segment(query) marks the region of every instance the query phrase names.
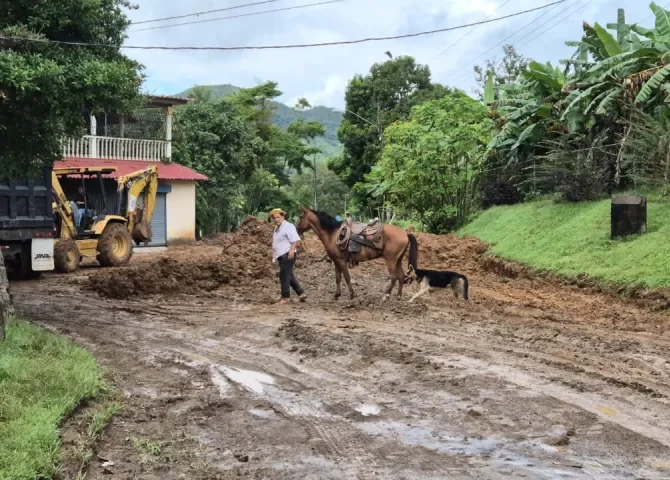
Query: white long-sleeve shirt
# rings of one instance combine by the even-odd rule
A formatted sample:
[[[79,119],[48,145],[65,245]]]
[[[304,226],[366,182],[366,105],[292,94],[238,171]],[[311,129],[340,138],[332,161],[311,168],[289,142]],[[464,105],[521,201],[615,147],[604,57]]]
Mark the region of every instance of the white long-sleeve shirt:
[[[276,227],[273,236],[273,258],[276,259],[289,252],[292,244],[300,240],[300,238],[294,225],[288,221],[284,220],[281,224]]]

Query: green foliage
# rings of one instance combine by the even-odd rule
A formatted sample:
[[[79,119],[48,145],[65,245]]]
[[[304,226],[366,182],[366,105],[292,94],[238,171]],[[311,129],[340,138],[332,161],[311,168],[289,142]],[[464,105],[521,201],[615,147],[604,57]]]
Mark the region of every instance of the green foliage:
[[[449,91],[444,87],[431,83],[430,71],[427,66],[417,64],[412,57],[403,56],[383,63],[375,63],[367,76],[357,75],[348,83],[345,95],[346,107],[338,133],[338,137],[344,148],[342,155],[329,161],[328,165],[350,187],[364,181],[365,176],[377,162],[381,153],[382,135],[383,130],[394,122],[408,118],[412,107],[433,99],[444,97]]]
[[[326,165],[317,163],[315,176],[313,171],[303,173],[302,175],[297,175],[291,179],[290,197],[295,207],[313,207],[315,182],[316,186],[318,209],[329,212],[334,215],[344,215],[344,201],[345,195],[349,193],[349,189],[334,172],[328,169]],[[299,213],[297,211],[289,213]]]
[[[277,205],[289,210],[295,204],[286,187],[289,183],[288,170],[300,171],[314,166],[310,159],[321,151],[308,143],[324,133],[323,125],[300,119],[293,123],[284,131],[272,122],[275,104],[272,99],[281,95],[276,83],[270,82],[252,88],[238,91],[236,96],[216,99],[204,89],[195,89],[197,101],[177,110],[176,119],[180,132],[174,147],[174,161],[192,167],[209,177],[209,181],[197,186],[196,213],[198,226],[205,234],[231,230],[247,215],[255,215]]]
[[[488,82],[490,77],[493,85],[490,88],[495,98],[500,94],[500,88],[504,85],[517,82],[529,63],[529,60],[520,55],[512,44],[503,45],[503,59],[499,62],[488,60],[485,67],[478,66],[474,66],[475,78],[481,89],[476,92],[480,99],[484,99],[485,95],[482,91],[486,91]],[[489,103],[485,99],[485,103]]]
[[[9,321],[7,328],[7,338],[0,349],[0,479],[21,479],[52,478],[56,473],[60,440],[58,428],[63,419],[82,402],[98,395],[103,390],[103,384],[96,361],[87,351],[56,335],[22,321]]]
[[[126,0],[44,0],[40,1],[20,0],[2,0],[0,4],[0,35],[14,38],[0,41],[0,169],[12,175],[23,175],[61,158],[61,142],[64,137],[84,134],[85,120],[84,113],[113,110],[120,112],[132,111],[139,103],[139,90],[143,78],[140,65],[119,52],[129,21],[123,10],[132,7]],[[103,48],[53,44],[42,40],[102,43],[110,46]],[[41,40],[36,42],[23,39]]]
[[[257,152],[261,147],[250,131],[236,107],[227,101],[198,101],[177,109],[174,122],[179,125],[180,135],[174,142],[173,159],[177,163],[191,167],[209,177],[209,181],[204,184],[197,184],[196,203],[196,216],[198,225],[205,233],[228,231],[243,213],[245,208],[244,193],[244,182],[249,179],[258,161]]]
[[[572,277],[585,273],[592,279],[621,284],[666,287],[670,286],[670,278],[666,260],[670,254],[670,245],[667,241],[670,230],[670,225],[666,219],[670,217],[670,204],[648,202],[648,231],[643,235],[615,241],[610,240],[610,200],[579,203],[555,203],[549,200],[512,206],[494,207],[482,213],[471,223],[459,231],[459,235],[473,235],[491,244],[493,254],[520,262],[541,270],[546,270]]]
[[[370,183],[369,191],[375,196],[385,196],[391,204],[401,206],[422,221],[430,232],[443,232],[452,230],[463,224],[476,207],[477,187],[486,145],[490,140],[492,132],[492,123],[487,117],[486,107],[461,92],[455,92],[439,100],[430,101],[414,108],[408,121],[396,122],[385,130],[386,143],[381,161],[367,177]]]
[[[301,118],[307,122],[316,122],[323,125],[325,132],[323,136],[315,139],[313,145],[318,146],[322,153],[317,156],[323,158],[340,153],[342,146],[337,137],[337,130],[340,126],[342,113],[329,107],[317,106],[299,112],[280,102],[270,101],[273,109],[272,122],[281,129],[287,129],[290,124]],[[176,95],[181,96],[190,96],[195,97],[207,91],[212,100],[227,97],[233,97],[243,89],[232,85],[219,85],[197,86]]]
[[[579,42],[565,42],[576,50],[570,59],[562,60],[565,70],[531,61],[516,82],[501,86],[492,113],[498,127],[498,133],[489,145],[487,167],[504,172],[505,179],[527,193],[555,193],[574,201],[597,198],[614,190],[628,187],[633,179],[643,179],[631,170],[637,164],[622,153],[632,150],[626,144],[635,138],[648,137],[651,130],[664,137],[658,129],[662,122],[650,129],[648,121],[638,124],[632,118],[640,120],[646,115],[666,117],[670,97],[670,12],[652,2],[650,7],[656,18],[655,28],[647,29],[626,23],[624,11],[619,8],[615,22],[602,25],[583,23],[583,36]],[[640,151],[643,145],[636,143],[635,150]],[[664,171],[663,166],[655,165],[654,169]],[[636,129],[641,129],[640,135],[635,135]],[[662,153],[655,158],[666,158]],[[634,114],[639,109],[642,116]]]
[[[666,108],[652,114],[646,114],[641,111],[635,111],[630,117],[624,144],[625,147],[620,156],[621,165],[624,170],[630,172],[631,182],[634,186],[642,185],[656,189],[665,197],[670,191],[670,113]]]

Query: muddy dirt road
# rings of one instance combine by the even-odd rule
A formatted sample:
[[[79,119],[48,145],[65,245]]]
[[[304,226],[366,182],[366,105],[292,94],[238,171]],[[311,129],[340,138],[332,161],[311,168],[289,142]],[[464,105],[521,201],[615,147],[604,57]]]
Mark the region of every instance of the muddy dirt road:
[[[477,241],[419,235],[420,265],[458,269],[470,276],[472,304],[467,305],[443,291],[408,307],[406,300],[380,301],[387,274],[380,262],[361,265],[352,272],[359,298],[333,300],[334,274],[313,238],[299,258],[298,277],[308,290],[308,302],[279,307],[268,303],[278,291],[278,283],[265,266],[236,265],[233,273],[211,267],[232,238],[195,247],[178,247],[163,255],[164,272],[200,278],[184,291],[172,280],[147,279],[141,269],[156,268],[156,257],[135,255],[132,268],[90,281],[104,272],[93,268],[68,276],[47,275],[43,280],[12,285],[17,309],[38,323],[66,335],[92,351],[113,376],[126,397],[124,410],[113,420],[96,453],[115,464],[104,474],[101,460],[94,458],[87,478],[142,479],[213,478],[312,479],[504,479],[601,479],[670,478],[670,322],[666,312],[539,279],[500,277],[482,257],[485,249]],[[151,294],[116,299],[99,296],[88,288],[108,288],[110,284],[130,286],[152,281]],[[197,275],[188,269],[195,265],[211,265]]]

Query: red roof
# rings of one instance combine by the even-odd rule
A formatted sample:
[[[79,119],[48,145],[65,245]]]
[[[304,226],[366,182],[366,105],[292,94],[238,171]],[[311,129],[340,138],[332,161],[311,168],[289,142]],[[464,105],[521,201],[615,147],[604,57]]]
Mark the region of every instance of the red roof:
[[[158,178],[164,180],[182,180],[205,181],[209,178],[187,167],[173,163],[168,164],[157,161],[153,162],[149,161],[130,160],[69,158],[65,158],[61,161],[55,162],[54,167],[58,168],[73,167],[77,168],[82,167],[117,167],[116,173],[104,176],[111,178],[117,178],[148,167],[154,165],[158,165]]]

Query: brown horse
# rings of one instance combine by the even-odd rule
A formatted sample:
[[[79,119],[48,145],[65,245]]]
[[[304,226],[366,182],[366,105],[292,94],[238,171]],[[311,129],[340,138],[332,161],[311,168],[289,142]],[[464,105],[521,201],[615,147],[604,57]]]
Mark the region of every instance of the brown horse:
[[[391,277],[391,281],[385,292],[387,296],[391,294],[396,282],[398,282],[398,297],[402,295],[403,284],[405,277],[402,267],[402,260],[409,246],[409,265],[416,265],[418,248],[416,237],[405,232],[402,228],[392,225],[382,225],[383,251],[367,246],[362,246],[361,251],[355,254],[355,261],[360,262],[372,260],[383,256]],[[325,212],[320,212],[304,208],[296,229],[300,235],[312,228],[324,246],[328,255],[335,265],[336,277],[336,299],[341,296],[341,276],[344,275],[351,298],[356,297],[351,284],[347,262],[349,258],[349,252],[341,250],[336,242],[342,223]]]

